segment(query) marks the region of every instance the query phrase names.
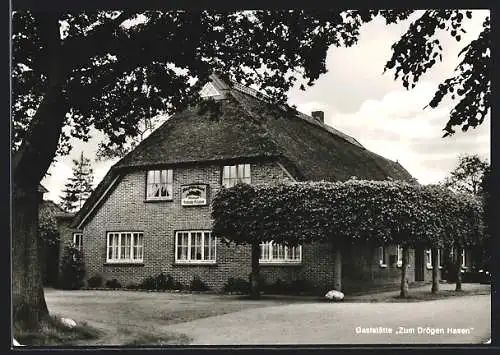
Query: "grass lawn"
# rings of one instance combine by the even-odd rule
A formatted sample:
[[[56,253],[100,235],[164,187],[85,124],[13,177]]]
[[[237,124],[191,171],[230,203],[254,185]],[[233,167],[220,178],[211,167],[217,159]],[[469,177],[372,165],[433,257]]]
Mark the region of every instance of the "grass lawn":
[[[251,309],[290,304],[326,302],[322,297],[315,297],[265,295],[259,300],[252,300],[246,296],[234,295],[200,294],[110,290],[106,291],[98,290],[67,291],[48,289],[44,292],[50,315],[71,318],[93,335],[91,336],[84,335],[80,337],[71,336],[61,339],[49,336],[43,345],[65,345],[84,346],[107,345],[133,345],[137,346],[158,345],[187,345],[193,340],[188,332],[175,332],[175,325],[199,319]],[[454,292],[454,284],[441,284],[439,293],[435,295],[430,293],[430,285],[416,288],[410,288],[408,299],[398,299],[398,291],[385,292],[355,296],[346,295],[345,302],[416,302],[460,296],[491,294],[491,285],[463,284],[463,292]],[[17,338],[22,344],[31,345],[35,338],[25,337],[25,342]]]
[[[99,338],[102,334],[101,332],[94,328],[83,322],[72,328],[63,325],[57,317],[52,316],[41,322],[39,328],[30,330],[26,330],[17,324],[15,324],[13,329],[14,337],[19,343],[25,345],[44,346],[49,345],[53,346],[62,345],[71,345],[78,341],[91,341]]]
[[[78,322],[84,322],[98,331],[100,335],[96,338],[88,339],[74,340],[71,345],[177,345],[189,344],[191,340],[189,334],[173,333],[164,329],[169,325],[250,309],[285,304],[310,302],[310,300],[295,298],[253,300],[236,295],[196,294],[156,292],[122,291],[115,290],[105,291],[98,290],[67,291],[48,289],[44,291],[46,300],[51,315],[70,318]]]

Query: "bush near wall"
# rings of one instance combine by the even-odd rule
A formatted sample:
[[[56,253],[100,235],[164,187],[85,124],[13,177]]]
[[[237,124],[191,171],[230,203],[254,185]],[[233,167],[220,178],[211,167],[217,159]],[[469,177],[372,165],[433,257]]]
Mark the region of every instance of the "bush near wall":
[[[195,275],[191,281],[189,286],[189,290],[192,291],[207,291],[210,289],[209,288],[204,281],[202,281],[200,277],[196,275]]]
[[[115,289],[121,289],[122,287],[121,283],[116,279],[110,279],[112,280],[108,280],[105,282],[105,286],[108,288]]]
[[[97,288],[102,287],[103,283],[103,277],[100,275],[94,275],[94,276],[88,279],[87,282],[87,286],[90,288]]]
[[[228,293],[239,293],[246,294],[248,293],[250,289],[250,282],[241,278],[229,278],[223,287],[223,292]]]
[[[150,276],[146,278],[138,285],[138,289],[147,290],[156,290],[160,291],[171,290],[181,290],[185,287],[179,282],[175,281],[171,275],[169,274],[166,275],[161,273],[156,276]]]
[[[58,282],[58,286],[63,289],[68,290],[74,290],[82,288],[84,284],[85,268],[85,264],[83,259],[83,255],[81,251],[71,245],[65,245],[63,255],[61,266],[60,274]]]

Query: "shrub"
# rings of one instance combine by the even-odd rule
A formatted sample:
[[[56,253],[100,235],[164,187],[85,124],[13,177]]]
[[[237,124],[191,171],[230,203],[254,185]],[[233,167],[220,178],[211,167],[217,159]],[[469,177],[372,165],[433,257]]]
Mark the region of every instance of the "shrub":
[[[171,275],[169,274],[165,275],[161,272],[155,279],[155,288],[153,289],[160,290],[165,290],[172,289],[174,285],[174,281]]]
[[[167,290],[174,289],[176,284],[172,276],[169,274],[166,275],[161,273],[154,277],[150,276],[144,279],[138,286],[139,289],[148,290]]]
[[[270,283],[265,285],[262,289],[265,293],[274,294],[282,294],[287,293],[287,286],[288,286],[285,282],[280,279],[277,279],[274,283]]]
[[[258,286],[261,291],[264,291],[268,285],[268,284],[265,278],[262,274],[259,274],[259,275],[257,279]],[[252,274],[250,273],[248,278],[249,282],[249,287],[251,287]]]
[[[194,276],[192,280],[191,281],[189,288],[190,291],[205,291],[209,289],[207,285],[201,280],[199,276]]]
[[[134,290],[135,290],[139,289],[139,285],[135,283],[128,283],[125,287],[125,289]]]
[[[314,293],[317,291],[310,281],[302,279],[297,279],[299,280],[294,280],[290,283],[289,287],[289,291],[292,293],[300,294],[301,293]]]
[[[156,283],[156,281],[155,277],[151,276],[148,276],[150,277],[146,277],[139,285],[139,288],[143,290],[151,290],[155,289]]]
[[[122,288],[122,286],[120,282],[116,279],[114,279],[106,281],[105,286],[109,288],[116,289]]]
[[[247,281],[241,278],[229,278],[227,282],[225,283],[223,287],[223,291],[227,293],[229,292],[233,292],[246,294],[249,293],[250,287],[250,283]]]
[[[103,284],[103,277],[100,275],[95,275],[87,280],[87,283],[88,287],[95,288],[101,287]]]
[[[173,289],[176,290],[184,290],[186,288],[182,283],[178,281],[174,281],[173,285]]]
[[[64,250],[59,281],[59,287],[63,289],[70,290],[80,289],[84,285],[85,267],[83,256],[82,252],[72,246],[66,245]]]

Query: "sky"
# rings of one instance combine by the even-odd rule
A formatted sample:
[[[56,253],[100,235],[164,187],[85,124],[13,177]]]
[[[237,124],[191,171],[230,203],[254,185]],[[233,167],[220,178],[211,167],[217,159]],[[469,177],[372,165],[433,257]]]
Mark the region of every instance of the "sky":
[[[452,75],[460,60],[458,53],[468,43],[477,36],[481,29],[484,18],[490,14],[488,10],[474,10],[472,20],[465,19],[467,32],[459,43],[445,32],[440,38],[443,48],[443,60],[422,76],[414,89],[406,90],[400,81],[394,81],[394,72],[390,71],[383,74],[384,65],[391,56],[391,45],[398,40],[418,13],[407,21],[387,26],[382,19],[377,19],[361,28],[358,44],[350,48],[330,47],[327,58],[327,73],[321,76],[313,87],[308,87],[305,92],[295,88],[289,92],[289,103],[297,106],[298,110],[307,114],[320,110],[325,111],[325,123],[357,139],[365,148],[385,157],[398,162],[423,184],[436,183],[444,179],[456,165],[460,155],[476,154],[490,162],[490,121],[488,117],[482,125],[463,133],[459,128],[452,137],[442,138],[444,127],[448,120],[450,110],[455,105],[450,101],[444,102],[435,109],[424,108],[430,101],[440,82]],[[69,156],[61,157],[52,165],[42,183],[49,191],[44,198],[58,202],[66,181],[72,174],[72,159],[76,159],[82,152],[93,161],[94,185],[97,185],[117,159],[95,162],[97,145],[102,136],[96,132],[87,143],[73,139],[73,149]]]

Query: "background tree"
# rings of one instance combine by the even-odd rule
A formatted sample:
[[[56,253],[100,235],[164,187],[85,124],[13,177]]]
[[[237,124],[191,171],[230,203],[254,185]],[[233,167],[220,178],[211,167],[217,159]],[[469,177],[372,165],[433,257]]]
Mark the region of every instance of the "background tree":
[[[484,159],[480,158],[478,154],[466,155],[459,156],[457,165],[444,180],[441,184],[457,192],[472,194],[482,199],[486,198],[486,191],[484,191],[486,184],[485,178],[490,169],[490,164]],[[472,260],[474,264],[483,264],[487,258],[488,250],[485,244],[479,244],[470,250]],[[461,261],[461,256],[456,254],[446,256],[449,260],[459,258]],[[453,274],[455,274],[454,270],[458,265],[456,262],[453,267]],[[488,218],[485,216],[484,220],[487,222]],[[485,233],[489,230],[486,227]],[[486,244],[487,239],[484,240]]]
[[[481,184],[481,192],[483,204],[484,218],[484,242],[482,245],[482,266],[486,266],[489,270],[491,267],[491,255],[495,247],[492,236],[493,234],[491,227],[493,224],[492,217],[493,219],[493,201],[492,203],[493,186],[491,178],[491,165],[485,170]]]
[[[311,85],[327,70],[325,60],[329,46],[353,46],[356,42],[362,25],[377,16],[383,16],[388,24],[406,20],[414,11],[379,10],[367,11],[307,11],[303,10],[223,12],[209,10],[195,11],[151,11],[139,13],[124,11],[107,11],[74,13],[48,12],[41,6],[37,12],[16,8],[12,15],[12,98],[13,138],[12,142],[13,220],[13,295],[14,319],[22,319],[35,326],[47,312],[40,280],[40,272],[33,252],[37,247],[36,231],[38,210],[36,189],[57,153],[66,154],[71,147],[69,137],[88,140],[91,127],[103,132],[106,137],[103,144],[112,149],[121,147],[128,137],[135,137],[139,134],[138,123],[146,109],[153,116],[162,113],[169,114],[199,100],[197,93],[212,71],[220,72],[245,85],[254,85],[265,93],[271,101],[285,103],[288,90],[294,85]],[[464,47],[462,61],[457,68],[455,76],[442,83],[430,105],[435,108],[450,91],[456,90],[461,99],[452,111],[445,129],[449,135],[457,125],[465,129],[481,124],[489,109],[490,80],[488,75],[490,56],[490,31],[488,18],[479,37]],[[435,38],[436,32],[445,31],[460,41],[460,32],[465,31],[463,20],[471,16],[472,12],[457,10],[428,10],[410,26],[406,34],[393,47],[394,52],[385,69],[396,71],[396,78],[401,78],[405,87],[413,87],[422,73],[432,67],[443,49]]]
[[[489,168],[489,164],[486,160],[482,159],[476,154],[472,155],[464,155],[459,157],[457,166],[451,171],[449,176],[445,178],[444,183],[443,181],[444,186],[448,187],[455,191],[471,193],[475,195],[482,193],[483,181],[485,174]]]
[[[73,175],[65,185],[64,194],[61,198],[61,207],[68,212],[79,210],[83,205],[83,204],[93,191],[93,187],[92,187],[94,178],[92,169],[90,159],[86,158],[82,152],[78,160],[73,159],[73,167],[72,169]]]
[[[56,282],[58,273],[59,247],[60,236],[56,218],[57,214],[63,211],[58,205],[51,201],[43,201],[39,210],[39,219],[38,230],[40,241],[39,247],[43,282],[44,285],[52,285]]]
[[[170,117],[165,115],[158,115],[154,117],[145,116],[139,120],[137,127],[138,135],[133,137],[127,137],[121,146],[111,148],[109,144],[109,139],[99,143],[97,152],[96,153],[96,161],[102,161],[117,158],[121,158],[131,151],[150,134]]]

